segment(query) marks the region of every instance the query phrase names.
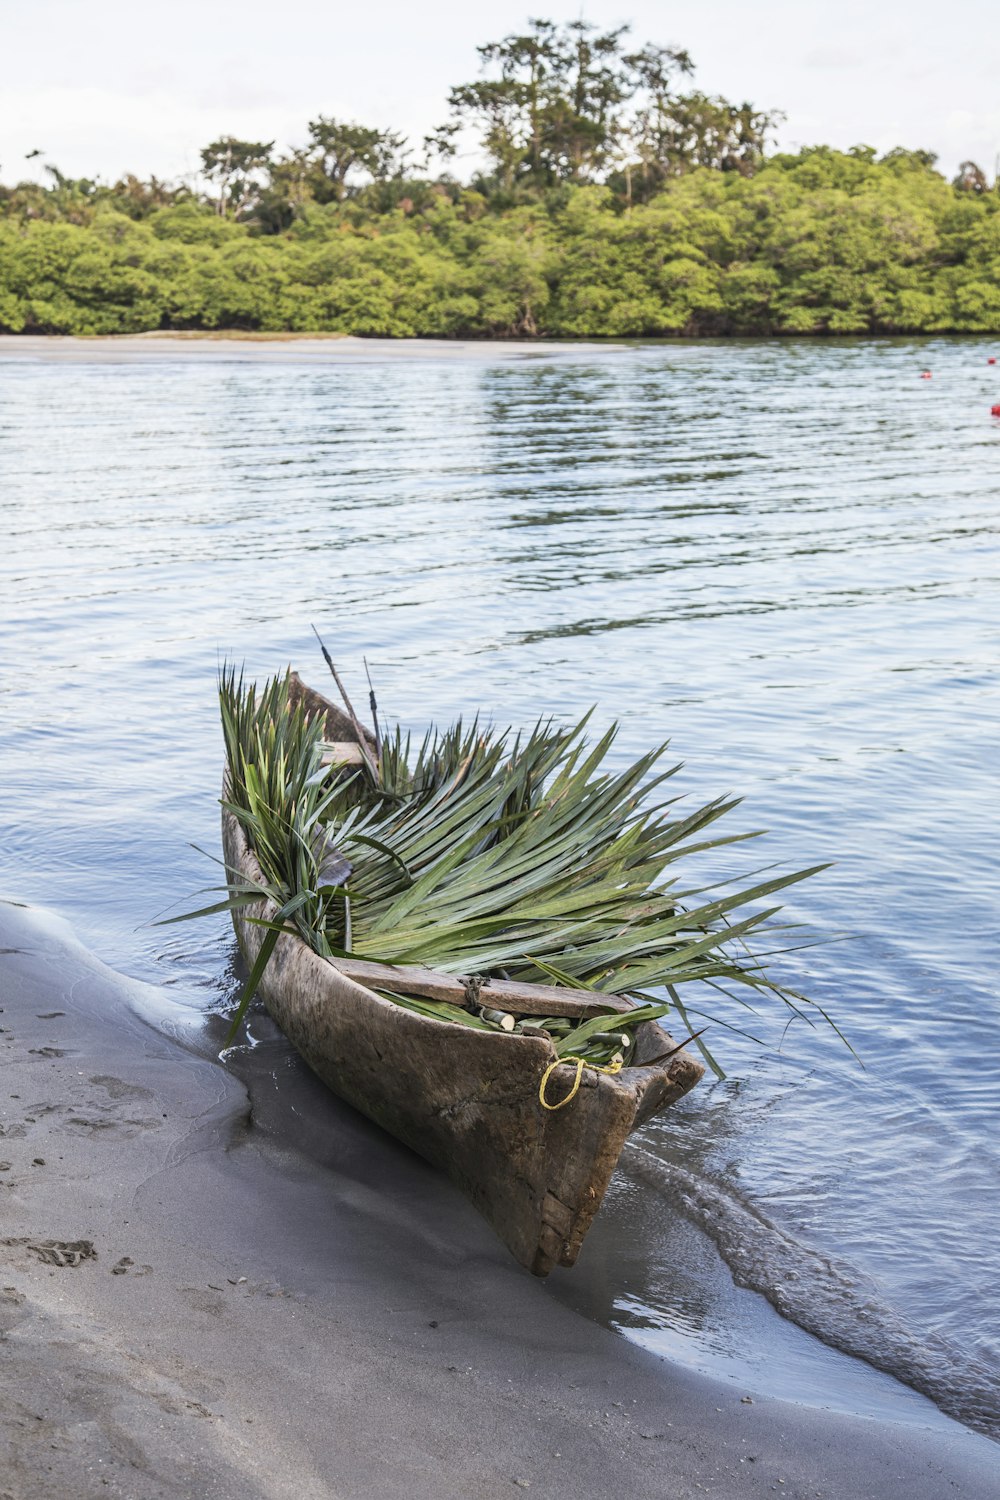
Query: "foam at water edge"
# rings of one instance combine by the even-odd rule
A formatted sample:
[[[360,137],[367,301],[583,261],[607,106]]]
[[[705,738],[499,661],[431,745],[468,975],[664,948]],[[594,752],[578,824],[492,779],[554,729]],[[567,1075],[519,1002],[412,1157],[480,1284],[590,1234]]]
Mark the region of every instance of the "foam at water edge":
[[[912,1330],[880,1296],[873,1281],[853,1267],[796,1240],[729,1188],[698,1178],[629,1141],[621,1160],[621,1169],[662,1192],[713,1240],[738,1285],[762,1294],[780,1314],[834,1348],[870,1364],[927,1396],[946,1414],[991,1437],[1000,1438],[1000,1383],[990,1371],[947,1340]]]

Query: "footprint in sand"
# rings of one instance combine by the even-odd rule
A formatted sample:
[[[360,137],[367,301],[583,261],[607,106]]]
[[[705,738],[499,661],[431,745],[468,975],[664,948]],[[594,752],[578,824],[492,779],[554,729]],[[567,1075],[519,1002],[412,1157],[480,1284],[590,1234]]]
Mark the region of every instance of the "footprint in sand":
[[[58,1267],[75,1267],[81,1265],[84,1261],[98,1258],[93,1241],[83,1239],[75,1241],[43,1240],[33,1240],[26,1238],[7,1238],[0,1241],[0,1246],[11,1248],[22,1248],[46,1264]]]

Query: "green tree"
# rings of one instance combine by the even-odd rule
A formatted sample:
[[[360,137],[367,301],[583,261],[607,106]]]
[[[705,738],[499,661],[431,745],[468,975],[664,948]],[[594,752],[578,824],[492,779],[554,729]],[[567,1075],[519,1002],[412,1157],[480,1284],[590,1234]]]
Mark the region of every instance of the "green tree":
[[[308,125],[311,144],[310,158],[314,168],[310,179],[316,202],[341,202],[347,194],[350,174],[364,173],[372,180],[378,181],[403,174],[407,152],[405,138],[393,132],[339,121],[331,117],[320,116]]]
[[[673,81],[676,75],[693,73],[693,64],[687,51],[648,44],[626,59],[635,83],[636,107],[621,136],[619,152],[627,204],[633,200],[636,157],[638,161],[643,197],[648,198],[669,174],[661,166],[672,124]]]
[[[516,106],[516,126],[510,136],[506,153],[502,158],[507,188],[511,186],[512,169],[520,162],[538,182],[544,179],[543,152],[544,119],[551,90],[551,81],[564,65],[565,51],[555,24],[546,20],[532,20],[526,33],[508,35],[503,41],[486,44],[478,49],[483,65],[494,64],[500,69],[499,92],[506,115]],[[451,93],[452,104],[477,106],[482,110],[494,85],[483,83],[477,86],[467,85]]]
[[[509,195],[519,181],[538,189],[562,182],[580,184],[620,178],[626,202],[655,193],[666,180],[701,165],[748,175],[761,164],[768,136],[780,116],[702,93],[676,94],[675,79],[694,70],[690,55],[681,48],[649,45],[626,52],[627,25],[603,32],[583,19],[559,26],[548,20],[533,20],[525,33],[514,33],[478,48],[482,65],[496,75],[461,85],[451,91],[452,120],[446,131],[475,126],[501,191]]]
[[[221,138],[203,153],[213,194],[131,176],[109,185],[47,169],[45,181],[0,186],[0,328],[10,332],[115,333],[162,327],[326,331],[393,336],[565,336],[838,335],[952,331],[1000,334],[1000,195],[971,162],[949,183],[926,150],[814,147],[767,157],[763,147],[773,116],[697,92],[676,90],[691,61],[676,48],[625,52],[625,32],[533,21],[527,31],[480,50],[494,75],[464,101],[491,130],[492,175],[465,187],[452,176],[409,176],[400,136],[319,116],[306,143],[275,159],[268,144]],[[462,120],[456,116],[429,145],[444,160],[454,151]]]
[[[153,176],[143,181],[131,173],[116,182],[104,195],[116,209],[136,221],[147,220],[154,211],[190,197],[190,190],[184,185],[174,186]]]
[[[558,34],[557,67],[553,72],[543,115],[543,158],[553,177],[577,183],[594,181],[613,157],[622,131],[622,108],[635,92],[636,80],[623,54],[623,41],[629,29],[626,25],[601,34],[593,24],[581,19],[567,24]]]
[[[773,112],[757,110],[747,102],[737,106],[719,97],[711,97],[696,91],[678,96],[650,88],[635,118],[634,137],[643,197],[648,197],[670,178],[701,167],[748,176],[761,167],[768,138],[781,116]]]
[[[501,188],[509,194],[520,177],[537,187],[564,180],[580,182],[591,180],[613,156],[620,126],[620,110],[635,90],[635,80],[622,52],[627,26],[603,33],[584,19],[559,26],[548,20],[534,19],[525,33],[514,33],[478,48],[482,66],[499,74],[455,87],[449,94],[454,126],[475,126]]]
[[[449,102],[455,116],[453,133],[471,122],[480,130],[480,142],[490,159],[498,182],[507,193],[513,189],[516,177],[528,157],[530,136],[525,127],[525,91],[522,83],[517,79],[503,78],[493,81],[483,80],[458,86],[450,91]],[[438,133],[438,139],[449,127],[445,126]]]
[[[953,181],[954,187],[960,191],[979,195],[989,191],[989,184],[985,173],[974,161],[966,160],[961,163],[957,175]]]
[[[261,175],[269,166],[274,142],[250,142],[225,135],[201,150],[202,168],[205,176],[218,187],[217,210],[220,216],[227,214],[237,218],[254,201],[260,189]]]
[[[286,230],[304,214],[309,204],[315,201],[316,163],[307,148],[299,148],[271,162],[266,183],[258,193],[253,213],[254,220],[263,232],[276,234]]]

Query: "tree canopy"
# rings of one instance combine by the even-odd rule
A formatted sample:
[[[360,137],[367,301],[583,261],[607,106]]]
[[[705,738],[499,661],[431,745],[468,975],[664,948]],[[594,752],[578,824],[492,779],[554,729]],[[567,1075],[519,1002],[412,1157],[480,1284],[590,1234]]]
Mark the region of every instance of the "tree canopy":
[[[128,175],[112,185],[46,168],[47,182],[0,187],[0,330],[81,334],[219,328],[406,336],[622,336],[1000,331],[1000,193],[975,162],[966,161],[948,183],[927,151],[811,148],[792,154],[766,154],[776,113],[691,89],[692,60],[681,47],[631,44],[629,29],[535,20],[524,31],[480,47],[481,76],[451,90],[449,118],[416,149],[395,131],[320,114],[308,123],[303,144],[276,155],[273,143],[222,136],[201,151],[206,187]],[[471,130],[485,164],[464,184],[452,169]]]

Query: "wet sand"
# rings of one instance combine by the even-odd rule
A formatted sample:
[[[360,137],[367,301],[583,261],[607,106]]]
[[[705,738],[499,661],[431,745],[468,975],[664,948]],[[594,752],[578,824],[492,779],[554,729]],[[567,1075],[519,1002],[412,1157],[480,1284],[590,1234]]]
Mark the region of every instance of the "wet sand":
[[[779,1494],[821,1500],[938,1500],[949,1494],[975,1500],[996,1496],[997,1446],[953,1423],[929,1430],[828,1414],[740,1392],[665,1363],[561,1306],[514,1264],[448,1182],[314,1084],[283,1090],[284,1049],[254,1061],[250,1094],[237,1077],[140,1019],[143,1008],[164,1012],[165,995],[108,970],[76,942],[65,924],[34,909],[0,902],[0,1336],[5,1399],[0,1410],[1,1500],[128,1499],[489,1500],[527,1490],[554,1500],[654,1500]]]

